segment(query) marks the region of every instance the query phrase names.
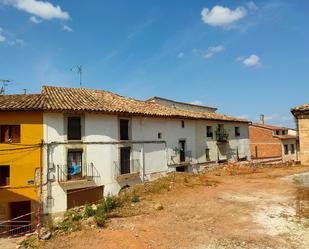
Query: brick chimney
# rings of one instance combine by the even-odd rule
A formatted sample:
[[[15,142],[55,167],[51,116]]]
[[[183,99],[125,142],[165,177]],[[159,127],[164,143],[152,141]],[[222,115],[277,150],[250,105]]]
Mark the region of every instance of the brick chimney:
[[[260,116],[260,121],[259,122],[260,124],[264,124],[264,115],[262,113]]]

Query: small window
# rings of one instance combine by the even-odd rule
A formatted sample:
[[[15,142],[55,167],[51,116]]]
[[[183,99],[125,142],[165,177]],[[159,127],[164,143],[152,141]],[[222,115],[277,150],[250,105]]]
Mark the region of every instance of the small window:
[[[0,164],[0,186],[8,186],[10,183],[10,167],[8,166],[1,166]]]
[[[68,117],[68,140],[81,140],[81,121],[80,117]]]
[[[129,120],[127,119],[120,119],[120,140],[129,140]]]
[[[68,180],[73,179],[80,178],[82,175],[82,150],[70,150],[69,149],[67,158],[68,172]]]
[[[291,146],[291,154],[294,154],[295,152],[295,148],[294,144],[289,145]]]
[[[284,129],[282,132],[282,135],[286,135],[286,131]]]
[[[181,127],[184,128],[185,128],[185,123],[182,119],[181,123]]]
[[[287,155],[288,155],[288,145],[284,145],[284,154]]]
[[[0,128],[0,142],[3,143],[20,143],[20,125],[1,125]]]
[[[210,149],[208,148],[205,149],[206,161],[210,161]]]
[[[158,134],[158,139],[162,139],[162,133],[160,131]]]
[[[277,131],[276,129],[276,135],[279,135],[280,134],[278,129]]]
[[[240,136],[240,127],[235,127],[235,136],[238,137]]]
[[[208,139],[209,138],[213,138],[213,127],[211,126],[207,126],[206,129]]]

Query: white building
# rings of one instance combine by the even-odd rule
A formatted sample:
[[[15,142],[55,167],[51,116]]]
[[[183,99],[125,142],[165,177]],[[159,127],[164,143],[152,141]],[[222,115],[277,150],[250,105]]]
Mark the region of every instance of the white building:
[[[250,159],[250,152],[248,122],[243,120],[211,112],[198,112],[181,109],[173,109],[153,102],[136,100],[124,97],[105,91],[56,87],[43,87],[42,93],[45,97],[44,118],[44,139],[46,146],[44,169],[45,182],[44,187],[44,213],[53,213],[62,212],[71,207],[89,202],[96,201],[109,193],[116,194],[123,188],[138,182],[154,179],[171,171],[186,171],[201,170],[209,165],[229,160],[233,161]]]

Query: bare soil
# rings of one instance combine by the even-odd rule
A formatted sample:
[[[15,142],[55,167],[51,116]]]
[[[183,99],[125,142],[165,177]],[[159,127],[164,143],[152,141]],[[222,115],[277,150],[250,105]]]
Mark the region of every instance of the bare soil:
[[[215,184],[190,184],[191,178],[183,174],[184,184],[159,194],[152,194],[145,196],[139,204],[133,204],[132,209],[141,208],[141,214],[132,217],[120,218],[113,218],[104,229],[95,228],[76,232],[69,234],[55,236],[49,241],[42,244],[39,248],[52,249],[70,248],[79,249],[91,248],[96,249],[139,249],[150,248],[163,249],[167,248],[196,249],[246,248],[255,249],[272,248],[276,249],[289,248],[302,249],[309,248],[309,218],[308,214],[309,208],[308,189],[301,187],[285,177],[301,172],[309,171],[308,167],[299,167],[271,168],[260,169],[248,172],[244,171],[236,171],[218,170],[205,174],[209,182],[219,182]],[[157,210],[149,207],[158,202],[163,204],[163,210]]]

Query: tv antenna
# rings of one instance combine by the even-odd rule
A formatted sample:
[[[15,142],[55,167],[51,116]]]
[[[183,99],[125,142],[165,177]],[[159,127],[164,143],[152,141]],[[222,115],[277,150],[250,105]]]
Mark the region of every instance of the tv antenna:
[[[81,65],[77,65],[76,67],[70,69],[70,71],[75,72],[79,74],[80,82],[80,88],[82,88],[82,66]]]
[[[5,87],[8,86],[11,81],[6,79],[0,79],[0,81],[2,84],[1,88],[0,89],[0,95],[4,95],[5,93]]]

